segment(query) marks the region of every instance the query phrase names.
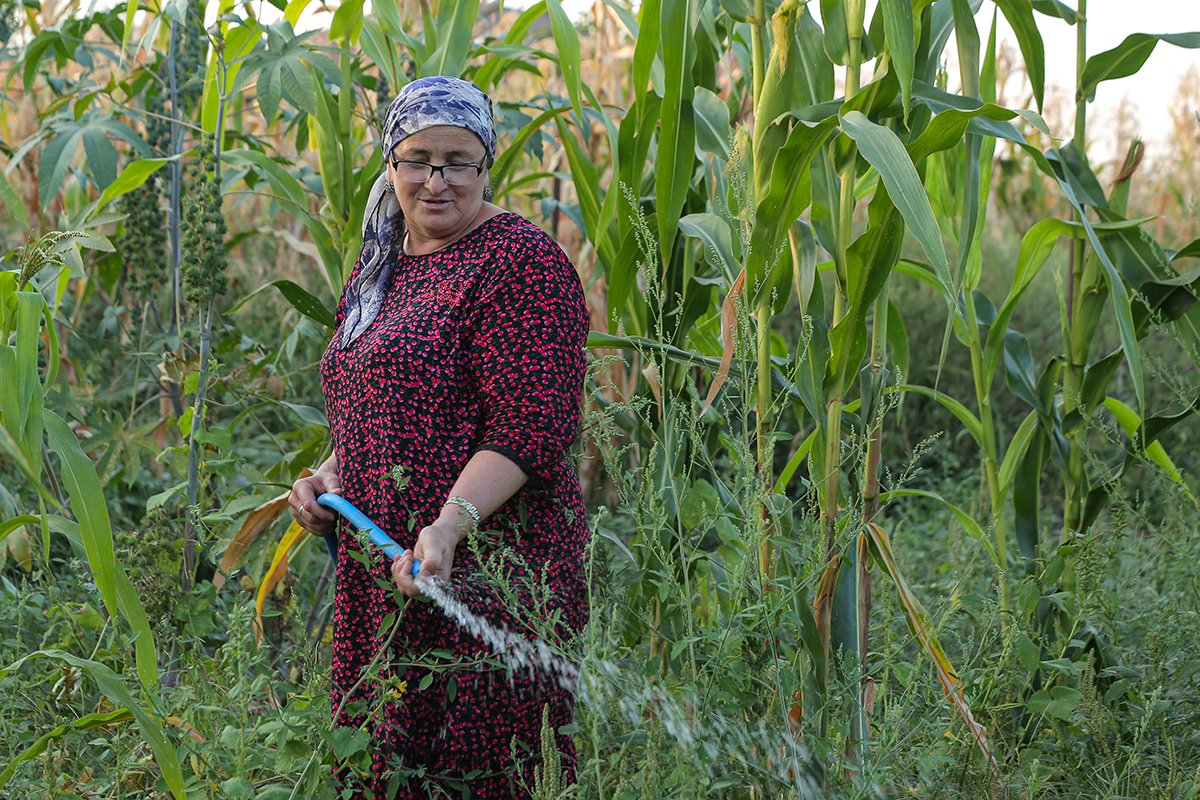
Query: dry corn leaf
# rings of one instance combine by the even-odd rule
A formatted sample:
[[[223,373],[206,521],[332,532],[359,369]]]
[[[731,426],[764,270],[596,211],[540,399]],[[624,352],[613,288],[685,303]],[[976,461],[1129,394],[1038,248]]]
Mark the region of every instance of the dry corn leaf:
[[[702,416],[709,409],[727,378],[735,347],[734,337],[736,333],[738,323],[737,306],[744,289],[746,274],[744,266],[723,301],[721,314],[722,360],[711,385],[701,412]]]
[[[973,715],[960,687],[956,671],[940,645],[932,618],[913,593],[902,575],[894,558],[886,532],[874,523],[868,523],[867,528],[878,557],[891,577],[904,607],[909,625],[921,646],[931,658],[947,698],[967,727],[988,762],[991,776],[994,782],[998,773],[998,766],[989,749],[986,728],[975,721]]]
[[[227,548],[212,582],[220,592],[228,576],[247,549],[259,536],[283,514],[288,507],[290,490],[275,497],[252,510]],[[300,477],[308,477],[313,473],[306,468]]]
[[[259,586],[256,602],[256,622],[254,628],[256,639],[261,642],[263,629],[262,624],[262,614],[266,597],[287,573],[289,552],[295,547],[297,550],[302,546],[309,536],[308,532],[293,520],[277,547],[273,557],[270,569]]]

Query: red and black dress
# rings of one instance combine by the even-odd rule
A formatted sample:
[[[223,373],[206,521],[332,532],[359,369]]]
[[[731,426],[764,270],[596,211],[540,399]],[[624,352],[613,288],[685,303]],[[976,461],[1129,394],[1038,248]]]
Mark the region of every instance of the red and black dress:
[[[399,255],[382,309],[369,329],[343,348],[339,347],[345,300],[339,305],[335,335],[321,362],[321,376],[344,495],[404,547],[411,548],[421,528],[435,521],[457,477],[475,452],[491,449],[514,461],[530,480],[484,522],[475,548],[465,540],[457,547],[451,580],[454,592],[476,615],[532,637],[531,617],[548,620],[563,640],[580,633],[588,618],[583,554],[589,534],[578,479],[566,456],[579,424],[588,316],[579,277],[561,249],[547,234],[517,214],[500,213],[442,250],[422,256]],[[555,730],[571,722],[574,698],[555,683],[505,671],[486,646],[462,631],[428,600],[407,602],[398,636],[357,689],[353,689],[388,636],[384,620],[396,610],[389,560],[375,549],[364,550],[343,520],[333,627],[332,681],[334,710],[354,690],[335,725],[365,727],[371,734],[372,762],[370,775],[338,774],[372,800],[460,796],[463,780],[476,798],[522,797],[539,760],[542,710],[548,703]],[[574,748],[568,735],[556,739],[568,779],[574,777]],[[432,669],[414,662],[455,665],[449,669]]]

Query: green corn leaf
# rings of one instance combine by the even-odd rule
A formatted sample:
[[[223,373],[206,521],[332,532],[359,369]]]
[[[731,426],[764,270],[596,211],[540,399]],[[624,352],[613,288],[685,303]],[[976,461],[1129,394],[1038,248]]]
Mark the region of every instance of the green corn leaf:
[[[904,233],[904,221],[886,192],[877,192],[869,207],[869,225],[867,231],[851,244],[846,253],[847,295],[845,316],[828,332],[832,355],[826,373],[826,397],[841,393],[847,385],[847,379],[856,369],[866,350],[866,317],[876,298],[886,286],[890,275],[899,259]]]
[[[806,4],[802,11],[796,35],[800,56],[797,69],[800,80],[797,88],[799,105],[810,106],[834,100],[836,93],[834,67],[824,50],[823,43],[824,33]]]
[[[1008,296],[998,312],[996,320],[991,326],[984,350],[983,380],[990,385],[1004,350],[1004,332],[1022,296],[1047,261],[1060,236],[1072,237],[1072,230],[1069,224],[1057,219],[1046,219],[1037,223],[1027,231],[1022,239],[1012,283]]]
[[[329,32],[329,40],[336,42],[346,40],[347,45],[356,46],[363,27],[364,18],[363,13],[364,0],[348,0],[339,5],[330,23]]]
[[[116,570],[116,587],[118,607],[134,635],[135,659],[140,683],[148,691],[154,691],[158,685],[157,655],[154,636],[140,598],[122,565],[118,564]],[[48,515],[47,522],[49,529],[66,537],[79,557],[86,558],[86,550],[78,523],[57,515]]]
[[[907,120],[911,105],[911,96],[915,65],[914,17],[910,0],[881,0],[888,51],[900,83],[904,119]]]
[[[1165,251],[1172,262],[1178,259],[1189,258],[1200,258],[1200,239],[1197,239],[1176,251]]]
[[[1039,537],[1040,478],[1049,454],[1047,435],[1039,425],[1031,434],[1023,456],[1016,463],[1011,475],[1013,494],[1014,534],[1022,557],[1033,560],[1038,555]],[[1007,467],[1008,461],[1007,454],[1004,462]]]
[[[613,254],[602,251],[600,246],[608,240],[598,228],[602,203],[600,195],[599,174],[595,164],[583,149],[575,135],[561,118],[555,118],[568,159],[585,226],[585,232],[589,240],[595,244],[599,253],[610,258]]]
[[[690,214],[680,219],[679,226],[683,234],[698,239],[704,243],[706,255],[710,264],[717,269],[726,279],[725,287],[732,286],[740,270],[740,264],[734,254],[732,234],[727,222],[719,216],[709,213]]]
[[[1145,442],[1144,449],[1147,458],[1162,469],[1169,478],[1183,489],[1195,503],[1195,498],[1184,480],[1181,472],[1167,453],[1165,449],[1157,439],[1170,426],[1161,426],[1153,432],[1147,426],[1143,433],[1142,419],[1135,410],[1115,398],[1109,397],[1103,401],[1104,407],[1112,414],[1131,441],[1136,443]],[[1171,424],[1175,424],[1193,412],[1189,410],[1180,415]],[[1154,438],[1150,438],[1150,433],[1154,434]]]
[[[442,75],[457,77],[461,74],[471,47],[473,30],[479,12],[479,0],[446,0],[439,9],[438,40],[437,47],[420,67],[420,75],[424,77]]]
[[[784,145],[777,154],[772,165],[768,193],[757,201],[756,223],[752,233],[746,280],[751,305],[756,305],[760,295],[772,291],[766,279],[775,262],[787,231],[811,201],[810,163],[837,123],[832,117],[814,125],[798,122],[791,130]]]
[[[1035,410],[1028,413],[1015,433],[1004,454],[998,473],[999,492],[1001,496],[1006,496],[1015,476],[1018,467],[1029,447],[1030,443],[1039,430],[1040,419],[1038,412]]]
[[[1032,0],[1032,8],[1039,13],[1058,18],[1066,21],[1068,25],[1074,25],[1076,21],[1077,15],[1077,11],[1060,0]]]
[[[1080,80],[1079,92],[1082,96],[1092,99],[1099,84],[1104,81],[1117,79],[1136,74],[1145,63],[1160,41],[1179,47],[1190,49],[1200,48],[1200,32],[1167,34],[1151,34],[1137,33],[1127,36],[1119,46],[1088,58]]]
[[[552,30],[559,57],[559,64],[576,117],[581,125],[586,124],[584,120],[581,87],[581,52],[578,34],[562,6],[559,0],[546,0],[546,5],[550,18]]]
[[[696,121],[696,142],[701,150],[718,156],[726,161],[730,158],[729,134],[730,130],[730,114],[728,106],[713,92],[703,87],[696,87],[693,101]]]
[[[657,154],[655,189],[659,240],[663,262],[662,267],[664,274],[669,270],[680,215],[688,193],[694,165],[695,119],[692,101],[694,94],[692,70],[696,55],[695,34],[699,13],[697,0],[662,0],[662,22],[663,30],[670,33],[662,39],[662,53],[664,69],[664,89]]]
[[[879,499],[881,505],[890,502],[893,498],[906,497],[919,497],[936,501],[949,510],[967,533],[973,538],[983,544],[995,564],[999,565],[999,559],[992,543],[984,530],[972,516],[960,507],[934,492],[912,489],[899,489],[881,493]]]
[[[79,521],[81,536],[91,570],[105,606],[111,616],[118,614],[116,590],[116,567],[113,549],[113,538],[107,506],[95,467],[80,446],[77,437],[64,420],[53,412],[46,410],[45,415],[45,426],[49,439],[49,447],[60,457],[62,477],[71,499],[71,510]]]
[[[101,663],[81,658],[62,650],[48,649],[32,652],[0,670],[0,679],[34,659],[46,658],[67,663],[91,677],[105,696],[115,704],[128,709],[133,715],[143,736],[148,744],[162,773],[168,789],[178,800],[186,800],[187,795],[176,751],[165,738],[160,724],[137,703],[118,675]]]
[[[878,170],[887,192],[932,263],[940,279],[953,294],[954,281],[928,195],[912,161],[899,137],[890,129],[873,123],[861,112],[851,111],[839,117],[844,131],[856,142],[863,157]]]
[[[1039,111],[1043,108],[1045,76],[1045,56],[1043,40],[1033,15],[1033,7],[1030,0],[994,0],[1008,21],[1016,36]]]
[[[632,69],[632,86],[635,92],[639,96],[649,92],[649,84],[655,75],[662,76],[664,68],[659,52],[661,19],[662,15],[662,0],[645,0],[641,5],[639,13],[639,30],[635,47]],[[663,89],[661,81],[654,81],[661,95]]]
[[[952,413],[963,425],[982,448],[984,440],[982,426],[978,418],[958,400],[940,391],[923,386],[911,384],[904,384],[894,388],[892,391],[910,392],[924,396],[936,401]]]
[[[830,61],[837,65],[845,65],[848,60],[848,25],[845,4],[845,0],[821,0],[820,5],[822,22],[824,26],[824,49]]]
[[[504,42],[510,44],[521,44],[533,24],[547,13],[546,0],[539,0],[522,12],[509,30],[505,37]],[[508,58],[491,58],[477,71],[474,77],[474,82],[487,93],[504,72],[512,60]]]
[[[909,373],[910,346],[906,326],[899,310],[889,298],[889,307],[887,323],[887,339],[892,358],[900,377],[907,377]]]

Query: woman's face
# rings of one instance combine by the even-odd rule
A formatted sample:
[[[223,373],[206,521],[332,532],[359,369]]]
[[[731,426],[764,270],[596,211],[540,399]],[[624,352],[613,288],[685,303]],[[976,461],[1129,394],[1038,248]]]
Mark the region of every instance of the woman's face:
[[[435,172],[423,183],[415,183],[401,179],[393,160],[417,161],[437,166],[452,165],[484,164],[487,153],[480,139],[472,132],[456,126],[433,126],[413,134],[396,145],[387,164],[387,178],[393,183],[411,238],[433,243],[452,241],[471,229],[483,206],[483,193],[490,175],[486,168],[467,185],[451,185],[446,182],[441,172]]]

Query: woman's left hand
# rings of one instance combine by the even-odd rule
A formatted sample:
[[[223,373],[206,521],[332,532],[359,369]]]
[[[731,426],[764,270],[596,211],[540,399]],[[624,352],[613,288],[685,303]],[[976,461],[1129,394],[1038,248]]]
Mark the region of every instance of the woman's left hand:
[[[422,595],[412,574],[412,565],[414,557],[421,562],[420,577],[436,577],[446,582],[450,580],[456,547],[463,536],[463,532],[456,524],[440,520],[422,529],[412,550],[407,550],[393,561],[391,572],[398,588],[408,597],[416,597]]]

